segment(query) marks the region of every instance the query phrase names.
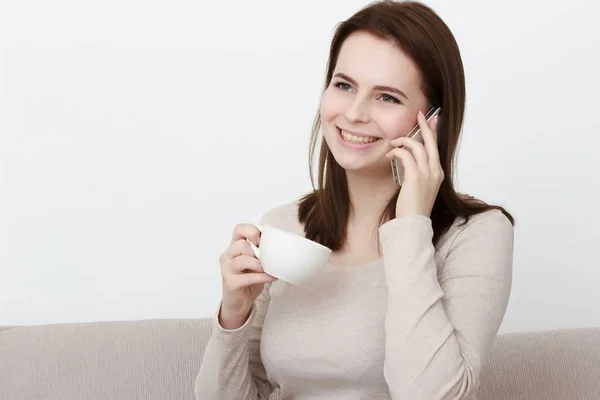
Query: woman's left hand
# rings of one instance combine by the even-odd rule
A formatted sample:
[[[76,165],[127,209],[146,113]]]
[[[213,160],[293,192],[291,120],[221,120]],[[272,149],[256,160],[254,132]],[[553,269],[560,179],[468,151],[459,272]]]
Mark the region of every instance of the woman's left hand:
[[[428,123],[423,113],[419,112],[417,118],[424,144],[410,138],[402,137],[392,140],[391,144],[396,147],[404,147],[394,149],[387,153],[386,157],[390,159],[395,157],[401,160],[404,167],[404,178],[396,205],[396,218],[408,215],[425,215],[429,218],[441,184],[444,178],[444,172],[440,163],[437,142],[437,122],[439,117],[435,117]]]

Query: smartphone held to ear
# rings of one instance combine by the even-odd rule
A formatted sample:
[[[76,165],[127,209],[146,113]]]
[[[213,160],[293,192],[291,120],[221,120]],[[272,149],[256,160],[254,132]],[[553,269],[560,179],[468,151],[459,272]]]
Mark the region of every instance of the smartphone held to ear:
[[[404,179],[404,167],[400,159],[395,158],[391,160],[391,166],[393,178],[395,183],[401,185]],[[418,123],[417,123],[407,136],[408,137],[423,143],[423,139],[420,127]],[[441,113],[441,107],[432,107],[425,116],[427,121],[430,122],[433,118]]]

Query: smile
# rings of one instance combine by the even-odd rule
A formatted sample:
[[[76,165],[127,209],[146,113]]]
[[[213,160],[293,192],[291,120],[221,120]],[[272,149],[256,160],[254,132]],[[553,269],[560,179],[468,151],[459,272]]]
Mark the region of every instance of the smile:
[[[378,140],[378,138],[373,138],[361,137],[341,131],[341,135],[344,140],[353,143],[363,144],[364,143],[370,143],[374,142]]]
[[[374,143],[381,139],[376,137],[370,136],[366,136],[359,134],[351,133],[341,129],[337,128],[341,141],[347,145],[351,145],[352,148],[357,149],[361,149],[369,147]]]
[[[370,136],[366,136],[352,133],[346,131],[339,128],[337,128],[340,135],[343,141],[348,143],[362,145],[367,144],[371,144],[381,139],[379,138]]]

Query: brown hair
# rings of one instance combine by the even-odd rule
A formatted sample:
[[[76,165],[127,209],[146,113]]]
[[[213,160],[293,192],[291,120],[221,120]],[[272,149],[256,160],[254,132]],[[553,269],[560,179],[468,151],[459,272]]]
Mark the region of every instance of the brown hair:
[[[326,74],[324,90],[329,86],[342,44],[354,32],[363,31],[396,44],[411,58],[420,71],[422,89],[430,104],[443,107],[438,124],[438,146],[441,164],[445,175],[433,207],[431,215],[434,244],[458,217],[465,217],[465,224],[471,216],[492,209],[499,209],[514,225],[514,219],[505,209],[456,192],[453,183],[454,157],[462,126],[466,99],[464,70],[458,46],[452,33],[439,16],[429,6],[413,1],[399,2],[385,0],[372,3],[338,25],[332,40]],[[316,187],[313,167],[320,136],[321,119],[318,111],[313,126],[310,147],[310,168],[313,191],[300,198],[298,219],[304,226],[306,237],[338,251],[345,243],[348,220],[351,208],[345,171],[335,160],[324,140],[320,147]],[[381,224],[395,217],[395,207],[399,191],[397,190],[385,207],[380,220]]]

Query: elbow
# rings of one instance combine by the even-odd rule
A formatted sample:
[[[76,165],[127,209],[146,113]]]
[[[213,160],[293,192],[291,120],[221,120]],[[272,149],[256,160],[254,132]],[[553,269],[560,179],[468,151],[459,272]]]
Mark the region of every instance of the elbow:
[[[439,373],[440,371],[429,373],[424,370],[422,374],[407,376],[385,376],[393,400],[465,400],[472,399],[478,388],[478,382],[475,373],[465,360],[462,360],[454,369]]]
[[[211,368],[204,362],[202,362],[199,373],[196,377],[194,384],[194,392],[196,400],[215,400],[223,398],[220,393],[218,369]]]
[[[214,394],[216,393],[214,387],[211,387],[211,380],[207,376],[207,371],[205,370],[203,371],[201,366],[200,371],[196,377],[194,385],[194,392],[196,400],[207,399],[207,394],[209,398],[218,398]],[[212,397],[210,396],[211,392],[213,395]]]
[[[457,371],[455,379],[450,380],[446,383],[448,390],[445,392],[441,390],[439,399],[444,400],[465,400],[472,399],[477,390],[478,382],[472,367],[464,360],[462,360],[461,364]]]

